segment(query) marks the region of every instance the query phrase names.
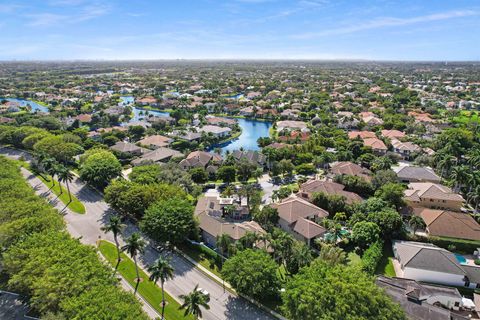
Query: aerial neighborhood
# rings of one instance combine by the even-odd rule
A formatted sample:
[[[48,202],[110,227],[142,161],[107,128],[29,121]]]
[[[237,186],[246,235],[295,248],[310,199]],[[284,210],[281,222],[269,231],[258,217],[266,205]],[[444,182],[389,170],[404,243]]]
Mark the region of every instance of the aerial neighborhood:
[[[320,62],[307,61],[263,62],[207,61],[201,64],[191,61],[97,62],[78,61],[72,62],[0,62],[0,225],[2,305],[13,306],[32,318],[47,319],[310,319],[480,319],[480,66],[466,63]]]

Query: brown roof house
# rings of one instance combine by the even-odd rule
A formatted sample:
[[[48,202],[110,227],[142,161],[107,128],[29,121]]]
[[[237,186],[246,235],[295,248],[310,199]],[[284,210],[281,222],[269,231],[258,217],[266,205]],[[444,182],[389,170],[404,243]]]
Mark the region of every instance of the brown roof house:
[[[404,199],[409,207],[422,207],[434,209],[450,210],[459,211],[463,204],[464,198],[460,195],[455,193],[449,188],[443,185],[427,182],[426,183],[420,182],[416,182],[408,184],[408,189],[404,191]]]
[[[367,138],[363,139],[364,146],[366,146],[372,148],[373,151],[378,154],[385,154],[388,149],[386,145],[385,145],[383,141],[375,137],[376,138]]]
[[[393,129],[391,130],[381,130],[381,133],[382,137],[388,138],[391,139],[397,139],[405,137],[405,133],[401,131]]]
[[[404,142],[401,141],[396,139],[391,139],[391,143],[393,147],[393,151],[398,154],[405,159],[409,159],[412,155],[412,154],[417,153],[422,151],[422,148],[416,144],[413,143],[408,141]]]
[[[155,149],[163,147],[167,147],[173,140],[174,139],[160,135],[151,135],[153,136],[148,136],[143,139],[139,141],[139,144],[147,147],[151,149]]]
[[[120,141],[114,145],[110,147],[110,149],[116,152],[124,153],[137,156],[141,155],[143,153],[143,149],[140,147],[134,144],[128,142]]]
[[[189,154],[186,158],[182,160],[179,164],[183,169],[188,170],[194,168],[203,168],[210,172],[214,172],[222,162],[223,160],[222,156],[216,153],[211,153],[203,151],[194,151]]]
[[[227,234],[233,241],[237,241],[248,232],[260,234],[264,234],[265,230],[256,222],[250,220],[250,216],[247,207],[235,202],[233,198],[222,198],[217,194],[211,194],[207,193],[204,197],[200,198],[197,203],[194,214],[198,221],[202,237],[206,244],[212,247],[216,247],[216,241],[217,237],[223,234]],[[258,242],[256,245],[260,247],[266,245]]]
[[[348,134],[349,139],[354,139],[358,138],[362,139],[371,138],[376,138],[376,134],[374,132],[370,131],[349,131]]]
[[[328,231],[313,220],[323,219],[330,214],[326,211],[295,195],[292,195],[281,202],[272,204],[271,207],[278,209],[279,220],[278,223],[281,228],[287,232],[291,233],[295,238],[308,244],[310,244],[313,239],[321,237]]]
[[[435,236],[454,238],[473,240],[480,241],[480,225],[468,214],[457,212],[424,208],[417,208],[413,211],[415,215],[422,217],[426,225],[426,233],[430,235]]]
[[[321,192],[330,195],[337,195],[345,197],[346,203],[351,204],[356,202],[360,202],[363,200],[357,193],[349,192],[344,190],[345,186],[341,184],[334,182],[330,181],[326,181],[314,179],[315,180],[310,180],[302,184],[298,193],[296,194],[300,197],[308,201],[312,201],[313,194]]]
[[[333,175],[350,175],[357,176],[363,178],[368,181],[372,180],[371,179],[371,171],[365,168],[364,168],[357,164],[347,161],[343,161],[341,162],[335,162],[331,164],[331,168],[330,170]]]

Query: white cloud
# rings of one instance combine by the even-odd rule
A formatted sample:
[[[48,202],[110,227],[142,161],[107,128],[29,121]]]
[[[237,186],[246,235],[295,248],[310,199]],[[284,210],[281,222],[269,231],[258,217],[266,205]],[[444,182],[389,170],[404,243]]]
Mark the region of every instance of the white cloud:
[[[307,39],[326,36],[346,34],[367,30],[382,28],[386,27],[403,26],[436,21],[479,15],[479,11],[467,10],[460,10],[456,11],[452,11],[441,13],[422,16],[407,18],[396,18],[392,17],[380,18],[370,21],[354,25],[343,27],[323,30],[318,32],[309,32],[291,36],[292,38],[301,39]]]

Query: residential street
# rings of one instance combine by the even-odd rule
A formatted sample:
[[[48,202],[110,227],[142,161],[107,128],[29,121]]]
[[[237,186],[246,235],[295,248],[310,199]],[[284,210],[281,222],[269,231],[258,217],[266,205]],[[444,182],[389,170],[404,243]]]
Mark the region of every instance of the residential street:
[[[272,316],[245,300],[223,289],[221,285],[211,279],[183,258],[173,253],[172,257],[172,264],[175,270],[175,279],[165,282],[165,288],[167,292],[178,299],[180,295],[189,293],[197,284],[211,294],[210,310],[203,310],[203,319],[209,320],[220,319],[275,319]],[[109,218],[111,211],[108,204],[104,202],[100,194],[88,187],[76,177],[69,187],[74,195],[85,204],[86,211],[84,215],[67,212],[65,216],[68,230],[74,237],[78,237],[85,244],[95,245],[98,238],[113,241],[113,235],[102,233],[101,228]],[[160,254],[149,245],[139,260],[143,268],[152,263]],[[48,190],[39,180],[25,170],[22,170],[28,181],[35,188],[38,194],[43,194]],[[4,148],[0,148],[0,154],[16,159],[22,156],[28,160],[28,154],[20,151]],[[127,236],[138,230],[136,226],[129,224],[123,236]]]

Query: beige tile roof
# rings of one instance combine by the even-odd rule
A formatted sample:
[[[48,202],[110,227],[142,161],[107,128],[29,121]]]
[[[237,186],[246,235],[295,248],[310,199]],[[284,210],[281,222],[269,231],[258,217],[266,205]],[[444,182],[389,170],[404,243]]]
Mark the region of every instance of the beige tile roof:
[[[279,203],[275,203],[270,206],[277,209],[280,218],[286,221],[290,224],[295,222],[301,218],[314,217],[328,217],[329,213],[325,210],[318,207],[309,202],[298,197],[293,195]]]
[[[455,193],[449,188],[443,185],[438,184],[434,183],[424,182],[414,182],[409,184],[407,190],[405,190],[404,194],[407,198],[416,199],[420,198],[427,199],[449,200],[452,201],[463,201],[463,197],[460,195]]]
[[[299,218],[301,219],[298,219],[294,226],[293,230],[307,239],[312,239],[317,237],[326,233],[327,231],[325,228],[310,220],[303,218]]]
[[[429,235],[474,240],[480,240],[480,225],[468,214],[443,210],[439,210],[423,208],[417,208],[413,212],[423,219],[428,229]]]

